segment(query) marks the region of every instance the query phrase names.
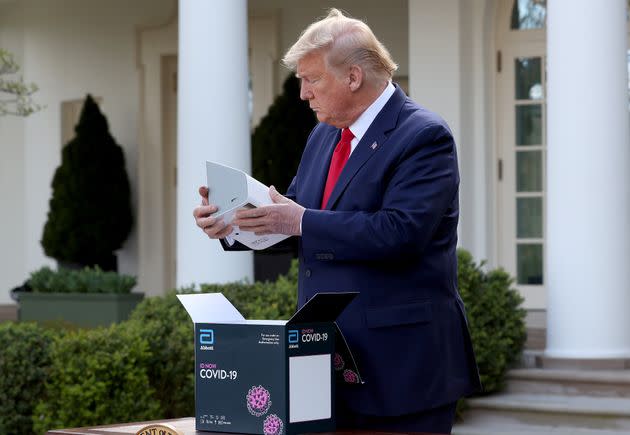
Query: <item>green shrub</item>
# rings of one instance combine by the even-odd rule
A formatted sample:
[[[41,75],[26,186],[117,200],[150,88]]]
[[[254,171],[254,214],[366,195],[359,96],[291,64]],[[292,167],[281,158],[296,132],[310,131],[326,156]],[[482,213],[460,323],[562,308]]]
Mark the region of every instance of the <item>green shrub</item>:
[[[93,268],[87,267],[81,270],[74,270],[62,268],[55,271],[48,267],[44,267],[36,271],[31,273],[28,283],[33,292],[50,293],[108,293],[125,294],[130,293],[132,289],[136,284],[136,278],[132,276],[119,274],[115,272],[105,272],[97,266]]]
[[[129,322],[137,325],[138,330],[144,340],[148,342],[151,355],[151,364],[147,366],[149,381],[156,394],[156,399],[160,402],[162,410],[161,418],[173,418],[194,415],[194,344],[193,325],[185,309],[177,299],[175,291],[163,297],[156,297],[145,299],[137,306],[130,317]]]
[[[206,284],[201,286],[203,292],[209,293],[220,292],[233,304],[246,319],[287,320],[295,313],[297,302],[297,284],[281,274],[276,282],[257,282],[250,284],[233,283],[229,284]]]
[[[513,280],[502,268],[485,272],[482,269],[483,264],[477,265],[468,251],[458,250],[458,281],[459,291],[466,307],[470,331],[481,378],[485,393],[497,392],[503,387],[507,370],[519,360],[526,339],[525,318],[526,312],[521,306],[523,300],[518,291],[512,288]]]
[[[56,169],[52,182],[52,190],[47,221],[44,227],[41,243],[46,255],[62,262],[74,263],[85,266],[97,265],[106,270],[115,270],[116,266],[114,251],[120,249],[130,233],[132,225],[132,215],[130,185],[126,169],[123,149],[110,134],[107,120],[92,97],[88,95],[83,106],[78,124],[75,127],[76,136],[63,147],[61,165]]]
[[[147,369],[152,363],[147,343],[140,335],[136,325],[128,323],[90,330],[80,330],[68,333],[60,340],[55,341],[51,347],[51,358],[50,375],[43,394],[35,410],[34,427],[36,432],[41,433],[52,428],[90,426],[121,422],[148,420],[160,415],[160,409],[153,390],[149,383]]]
[[[35,405],[42,395],[51,362],[50,355],[50,346],[54,338],[54,334],[34,324],[6,322],[0,325],[0,380],[0,434],[9,435],[20,435],[33,433],[33,423],[32,416]]]

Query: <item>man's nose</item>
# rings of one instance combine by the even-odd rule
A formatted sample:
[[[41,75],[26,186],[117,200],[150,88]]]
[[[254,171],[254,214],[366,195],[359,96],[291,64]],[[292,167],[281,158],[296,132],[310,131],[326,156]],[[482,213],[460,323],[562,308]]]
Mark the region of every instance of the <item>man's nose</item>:
[[[300,98],[303,100],[308,100],[312,98],[312,93],[309,88],[302,83],[300,89]]]

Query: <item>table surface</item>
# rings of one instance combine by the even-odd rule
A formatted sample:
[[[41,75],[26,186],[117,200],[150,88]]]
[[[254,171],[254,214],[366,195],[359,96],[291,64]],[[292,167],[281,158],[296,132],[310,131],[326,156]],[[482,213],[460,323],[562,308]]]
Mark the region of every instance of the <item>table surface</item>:
[[[188,418],[131,423],[82,428],[66,429],[57,429],[48,431],[46,435],[125,435],[134,434],[142,428],[150,424],[168,423],[186,435],[207,435],[214,432],[195,431],[195,420],[192,416]],[[382,435],[391,434],[395,432],[385,432],[363,431],[355,430],[353,431],[340,431],[324,433],[319,433],[319,435],[374,435],[378,434]],[[425,435],[431,435],[431,434],[416,432],[405,432],[406,434]],[[400,432],[395,433],[400,435]],[[228,433],[221,433],[225,435]]]

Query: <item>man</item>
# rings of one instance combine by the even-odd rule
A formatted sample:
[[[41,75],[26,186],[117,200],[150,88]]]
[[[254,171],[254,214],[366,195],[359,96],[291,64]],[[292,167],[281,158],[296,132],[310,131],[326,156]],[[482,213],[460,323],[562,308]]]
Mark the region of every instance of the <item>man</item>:
[[[235,226],[261,234],[280,233],[299,237],[299,306],[319,291],[360,291],[358,296],[337,321],[355,356],[365,384],[339,386],[337,399],[338,427],[358,429],[450,433],[457,399],[481,389],[462,302],[457,291],[456,241],[457,237],[459,180],[455,144],[446,123],[438,116],[414,103],[390,80],[397,66],[366,24],[332,9],[327,17],[310,25],[285,55],[284,62],[301,80],[301,98],[308,101],[320,122],[309,136],[297,173],[285,197],[270,187],[273,205],[237,212]],[[217,208],[208,204],[206,187],[201,187],[202,205],[193,211],[197,223],[209,237],[222,239],[230,235],[233,227],[209,216]]]

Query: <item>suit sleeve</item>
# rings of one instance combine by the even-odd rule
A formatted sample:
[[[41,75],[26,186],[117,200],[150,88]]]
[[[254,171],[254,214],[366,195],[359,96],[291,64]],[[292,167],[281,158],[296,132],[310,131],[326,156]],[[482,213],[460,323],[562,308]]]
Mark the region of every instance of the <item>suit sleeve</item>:
[[[392,175],[384,191],[381,209],[376,212],[323,210],[308,209],[304,214],[302,223],[303,227],[302,246],[305,258],[313,259],[323,251],[333,253],[335,260],[344,261],[389,259],[406,254],[421,254],[432,238],[437,227],[448,211],[457,193],[459,180],[455,146],[451,133],[443,125],[430,125],[417,133],[396,162]]]

